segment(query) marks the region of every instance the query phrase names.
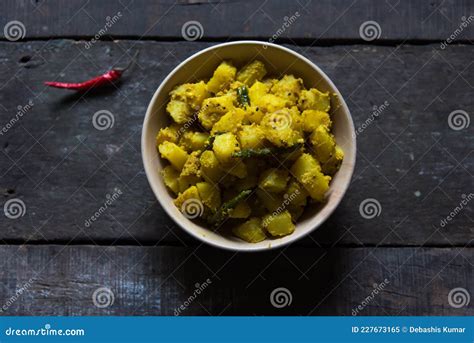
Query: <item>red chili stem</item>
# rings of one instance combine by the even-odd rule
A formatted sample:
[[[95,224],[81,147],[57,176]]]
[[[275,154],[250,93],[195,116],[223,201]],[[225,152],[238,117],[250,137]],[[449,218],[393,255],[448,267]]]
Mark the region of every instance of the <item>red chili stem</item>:
[[[132,64],[138,54],[138,50],[132,58],[124,68],[114,68],[101,75],[98,76],[83,82],[77,83],[56,82],[52,82],[48,81],[43,83],[46,85],[52,87],[58,88],[75,90],[82,91],[103,86],[104,85],[109,84],[119,79],[124,71],[128,69]]]

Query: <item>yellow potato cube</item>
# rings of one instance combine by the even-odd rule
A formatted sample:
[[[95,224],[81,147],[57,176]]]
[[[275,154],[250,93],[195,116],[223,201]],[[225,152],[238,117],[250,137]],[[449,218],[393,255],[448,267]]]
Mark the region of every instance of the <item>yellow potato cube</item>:
[[[280,147],[287,147],[295,145],[295,144],[304,143],[304,139],[301,132],[292,129],[292,124],[293,122],[292,115],[289,109],[283,109],[272,113],[267,113],[262,119],[260,125],[264,131],[265,138],[273,144]]]
[[[179,141],[180,146],[184,147],[188,152],[196,151],[199,150],[203,150],[206,145],[209,138],[209,133],[188,131],[183,133],[180,140]]]
[[[277,96],[273,94],[266,94],[259,98],[258,105],[259,109],[264,111],[265,112],[274,112],[281,109],[285,108],[287,103],[285,99]]]
[[[262,222],[264,227],[270,234],[275,237],[279,237],[287,235],[293,233],[295,229],[295,225],[293,224],[291,215],[287,209],[284,212],[271,214],[264,216]]]
[[[260,218],[254,217],[234,228],[233,227],[232,231],[234,235],[243,240],[250,243],[257,243],[262,241],[266,239],[266,235],[265,231],[262,226]]]
[[[316,158],[322,163],[327,162],[333,154],[335,147],[335,142],[334,137],[329,131],[327,127],[320,125],[310,136],[310,140],[313,146],[313,148]]]
[[[161,173],[162,173],[163,179],[166,186],[176,194],[179,192],[179,183],[178,185],[179,172],[170,165],[164,168]]]
[[[265,76],[266,70],[265,66],[260,60],[255,60],[243,67],[237,74],[237,80],[249,86],[253,85],[255,81],[260,80]]]
[[[217,93],[222,90],[228,88],[235,79],[237,69],[229,62],[223,61],[216,69],[212,77],[207,84],[207,88],[210,92]]]
[[[211,131],[211,135],[212,134],[227,132],[231,132],[235,134],[242,126],[242,122],[246,116],[246,112],[240,108],[234,108],[221,117],[214,125]]]
[[[249,96],[251,104],[252,105],[258,106],[260,103],[261,98],[265,95],[268,94],[270,87],[262,82],[256,81],[249,89]]]
[[[226,165],[225,166],[226,171],[227,173],[235,176],[241,179],[246,177],[247,175],[247,168],[245,164],[242,160],[237,159],[232,161]]]
[[[249,217],[251,213],[251,209],[247,202],[246,201],[242,201],[237,204],[235,208],[234,208],[230,211],[229,216],[231,218],[242,219],[247,218]]]
[[[238,132],[238,138],[242,149],[251,149],[262,148],[265,138],[264,131],[257,125],[253,124],[251,125],[243,125],[241,131]]]
[[[225,133],[220,135],[216,136],[213,144],[213,150],[219,162],[223,164],[227,164],[232,161],[232,154],[235,152],[240,151],[240,146],[238,141],[235,135],[231,133]]]
[[[209,96],[205,82],[201,81],[197,83],[189,83],[183,84],[175,88],[170,94],[172,100],[179,100],[188,104],[192,109],[197,110],[201,107],[203,100]]]
[[[289,183],[284,195],[284,199],[289,205],[297,207],[305,206],[307,202],[308,193],[304,187],[297,181],[293,179],[289,182]]]
[[[179,138],[179,127],[177,124],[173,124],[169,126],[164,128],[160,129],[156,137],[156,142],[157,146],[158,146],[165,141],[168,141],[173,143],[177,143]]]
[[[180,176],[187,176],[194,175],[200,177],[200,161],[199,154],[200,156],[200,151],[193,151],[188,157],[181,171]]]
[[[303,128],[305,132],[312,132],[321,125],[325,126],[330,129],[332,124],[330,117],[328,113],[316,110],[306,110],[301,113],[303,120]]]
[[[220,164],[215,155],[213,151],[207,150],[202,153],[200,157],[201,173],[202,177],[207,181],[212,183],[216,183],[220,180],[223,175],[223,172],[220,166]]]
[[[255,217],[250,219],[242,224],[238,226],[233,228],[233,233],[238,237],[247,242],[252,243],[256,243],[262,241],[266,239],[266,235],[261,222],[261,219]]]
[[[250,122],[250,123],[254,123],[258,124],[262,121],[261,120],[265,114],[258,106],[248,106],[246,109],[246,118],[244,118]]]
[[[300,93],[303,88],[303,82],[301,78],[296,78],[292,75],[284,75],[282,79],[275,83],[271,89],[271,92],[281,98],[286,99],[288,106],[292,106],[297,104],[299,97]]]
[[[329,160],[322,164],[322,170],[324,174],[333,176],[339,169],[342,163],[344,157],[344,153],[343,151],[340,147],[336,145],[335,149],[332,155],[329,159]]]
[[[305,153],[300,156],[295,162],[291,168],[291,172],[296,179],[300,182],[314,200],[323,201],[326,192],[329,188],[330,176],[325,176],[321,171],[320,165],[316,159],[310,155]]]
[[[201,110],[198,112],[198,116],[199,120],[206,130],[211,130],[213,126],[224,114],[228,112],[234,108],[233,97],[229,95],[222,95],[222,96],[204,99]]]
[[[221,205],[221,198],[220,191],[218,187],[210,183],[206,182],[200,182],[196,184],[201,201],[212,211],[216,211]]]
[[[310,109],[317,110],[325,112],[329,112],[330,108],[330,101],[329,92],[321,92],[314,88],[307,90],[302,90],[298,102],[298,106],[301,111]]]
[[[285,170],[275,168],[271,168],[264,171],[261,175],[259,181],[259,188],[260,188],[268,192],[278,193],[284,191],[286,187],[289,177],[288,172]]]
[[[183,124],[189,121],[191,118],[192,111],[190,106],[185,102],[178,100],[171,100],[167,105],[166,110],[174,121],[179,124]]]
[[[176,170],[181,171],[188,157],[188,155],[186,151],[174,143],[168,142],[166,141],[160,144],[158,148],[160,153],[162,157],[168,160],[173,166]]]
[[[197,184],[198,182],[202,181],[201,178],[195,175],[180,175],[178,179],[179,193],[183,192],[190,187]]]

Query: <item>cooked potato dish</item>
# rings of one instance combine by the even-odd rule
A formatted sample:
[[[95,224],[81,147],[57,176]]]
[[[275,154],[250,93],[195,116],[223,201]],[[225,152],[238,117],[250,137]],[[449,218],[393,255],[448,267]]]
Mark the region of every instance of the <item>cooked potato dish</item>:
[[[213,230],[229,228],[235,236],[248,242],[255,243],[270,238],[277,238],[293,233],[297,221],[307,206],[313,206],[324,201],[331,179],[340,167],[344,154],[331,133],[332,121],[329,112],[331,108],[330,94],[314,88],[306,88],[301,78],[290,74],[277,79],[267,75],[266,67],[261,61],[255,60],[238,69],[231,61],[225,61],[218,65],[210,79],[179,85],[172,90],[166,110],[170,117],[170,125],[160,130],[156,137],[157,148],[162,158],[170,162],[161,172],[165,184],[175,198],[174,203],[187,218],[204,221]]]

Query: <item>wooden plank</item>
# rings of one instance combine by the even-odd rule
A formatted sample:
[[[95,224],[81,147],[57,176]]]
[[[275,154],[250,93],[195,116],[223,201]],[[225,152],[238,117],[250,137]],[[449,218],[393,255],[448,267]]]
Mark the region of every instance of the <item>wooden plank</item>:
[[[473,4],[467,0],[438,0],[426,2],[415,1],[337,0],[310,1],[306,0],[294,1],[275,0],[271,1],[203,1],[187,0],[173,1],[169,0],[153,1],[149,0],[121,1],[93,1],[75,0],[64,2],[19,0],[21,1],[5,1],[0,18],[2,25],[14,20],[22,22],[26,30],[26,39],[35,38],[68,37],[93,37],[97,35],[103,38],[118,37],[127,38],[182,39],[182,28],[185,23],[191,21],[198,21],[202,27],[202,39],[209,40],[219,39],[254,38],[268,39],[276,35],[278,39],[305,40],[318,43],[328,40],[362,40],[359,31],[363,22],[374,21],[380,25],[380,40],[445,40],[458,30],[454,38],[458,40],[472,40],[474,36],[474,26],[469,24],[462,27],[463,18],[467,19],[472,14]]]
[[[161,81],[181,60],[211,44],[203,43],[117,41],[98,43],[86,50],[83,43],[66,39],[24,44],[0,43],[0,124],[10,129],[0,136],[0,186],[3,196],[2,207],[8,199],[20,198],[26,205],[26,215],[15,220],[0,215],[0,238],[9,242],[80,242],[99,243],[196,245],[195,241],[175,226],[158,204],[147,183],[140,156],[140,130],[148,102]],[[358,156],[354,179],[344,200],[332,217],[309,238],[299,244],[314,246],[339,244],[360,245],[472,245],[472,205],[461,205],[464,196],[472,193],[473,147],[472,126],[456,132],[448,124],[448,116],[453,110],[472,110],[473,46],[458,45],[442,50],[435,44],[425,46],[367,47],[362,45],[305,48],[290,46],[315,62],[332,78],[348,102],[357,128],[361,129],[358,139]],[[113,64],[126,64],[131,51],[141,50],[138,65],[126,74],[121,84],[83,97],[66,91],[44,88],[43,80],[83,80],[103,72]],[[114,127],[100,132],[92,124],[92,116],[99,110],[109,110],[115,117]],[[373,219],[363,219],[359,206],[367,198],[374,198],[381,203],[381,214]],[[97,212],[117,187],[123,193],[88,227],[86,221]],[[31,99],[33,106],[23,115],[17,116],[18,106],[26,107]],[[373,106],[379,106],[387,104],[378,116],[373,116]],[[460,206],[462,210],[453,215],[449,214]],[[6,124],[19,117],[10,127]]]
[[[194,249],[162,247],[42,246],[1,246],[0,251],[2,263],[0,297],[4,315],[173,315],[182,304],[189,303],[177,314],[184,315],[445,315],[474,315],[473,302],[457,309],[449,304],[450,290],[461,287],[472,294],[473,266],[474,250],[469,248],[441,249],[410,248],[300,249],[293,248],[260,254],[235,254],[209,248]],[[270,300],[272,292],[281,286],[292,300],[290,304],[280,308],[273,306]],[[99,302],[103,309],[94,305],[93,293],[103,287],[108,288]],[[279,301],[275,299],[276,306],[284,304],[282,295]],[[200,295],[194,290],[201,289]]]

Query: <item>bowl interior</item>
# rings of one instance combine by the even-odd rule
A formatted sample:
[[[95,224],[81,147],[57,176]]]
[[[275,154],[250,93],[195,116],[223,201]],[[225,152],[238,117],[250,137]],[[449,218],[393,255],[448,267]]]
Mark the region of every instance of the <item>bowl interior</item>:
[[[145,169],[149,182],[156,196],[167,213],[184,229],[196,237],[210,244],[224,248],[235,250],[260,250],[280,246],[302,237],[317,227],[329,216],[339,203],[350,182],[355,162],[355,139],[353,123],[348,109],[341,95],[334,85],[322,71],[307,59],[289,49],[268,43],[247,41],[221,44],[204,50],[187,59],[168,75],[156,92],[149,106],[145,119],[142,136],[142,151]],[[255,59],[260,59],[265,63],[270,75],[280,76],[287,74],[292,74],[303,79],[304,83],[307,88],[313,87],[333,93],[331,116],[333,120],[333,132],[345,155],[342,166],[331,182],[326,204],[319,206],[308,206],[303,216],[298,221],[295,232],[291,235],[276,239],[271,239],[255,244],[245,242],[230,235],[212,231],[208,228],[188,219],[174,206],[172,197],[164,185],[159,172],[166,166],[167,162],[159,158],[155,143],[155,137],[159,129],[169,124],[169,120],[165,108],[169,99],[168,95],[175,85],[209,78],[220,62],[229,59],[239,66]]]

